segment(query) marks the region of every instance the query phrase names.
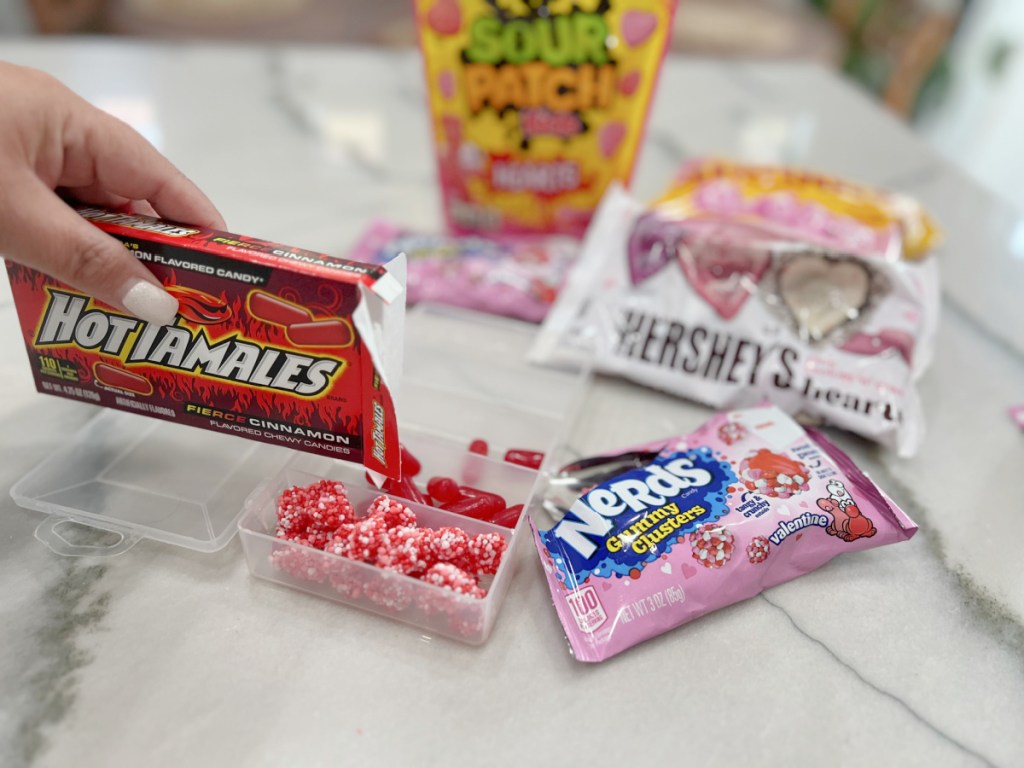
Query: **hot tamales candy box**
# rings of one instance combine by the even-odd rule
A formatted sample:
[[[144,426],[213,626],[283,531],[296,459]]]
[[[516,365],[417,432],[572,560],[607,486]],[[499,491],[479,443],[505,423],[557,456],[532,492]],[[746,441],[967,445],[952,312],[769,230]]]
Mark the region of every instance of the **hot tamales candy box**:
[[[180,303],[175,323],[160,327],[125,314],[26,266],[8,262],[8,272],[37,389],[42,392],[355,462],[385,476],[400,476],[400,456],[394,404],[390,387],[400,374],[404,307],[404,264],[368,265],[258,239],[85,206],[78,213],[115,238],[148,267]]]

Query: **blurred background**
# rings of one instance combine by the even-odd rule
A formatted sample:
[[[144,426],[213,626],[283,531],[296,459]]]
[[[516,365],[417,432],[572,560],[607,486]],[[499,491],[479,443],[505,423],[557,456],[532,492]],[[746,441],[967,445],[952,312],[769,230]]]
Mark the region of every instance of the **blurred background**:
[[[674,52],[702,56],[813,60],[850,78],[925,137],[936,149],[965,167],[979,181],[1024,210],[1024,152],[1017,137],[1024,136],[1024,64],[1017,52],[1024,35],[1024,0],[680,0],[671,42]],[[340,43],[389,46],[415,46],[411,0],[45,0],[0,0],[0,57],[3,36],[82,34],[212,40]]]

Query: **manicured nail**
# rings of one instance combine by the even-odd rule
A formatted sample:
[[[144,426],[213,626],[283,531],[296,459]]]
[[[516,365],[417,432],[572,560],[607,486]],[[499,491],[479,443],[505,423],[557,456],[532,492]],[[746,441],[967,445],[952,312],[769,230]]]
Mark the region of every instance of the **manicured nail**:
[[[149,323],[159,325],[167,325],[173,323],[178,309],[178,301],[172,296],[157,286],[145,280],[137,279],[129,283],[127,289],[123,294],[121,303],[132,314]]]

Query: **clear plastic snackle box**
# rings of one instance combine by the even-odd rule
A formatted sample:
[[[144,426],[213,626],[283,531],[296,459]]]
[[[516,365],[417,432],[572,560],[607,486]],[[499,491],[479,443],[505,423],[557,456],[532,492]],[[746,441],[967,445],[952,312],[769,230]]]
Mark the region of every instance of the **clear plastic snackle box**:
[[[423,466],[414,479],[421,490],[432,476],[451,477],[464,484],[502,495],[508,506],[525,505],[514,528],[505,528],[434,507],[402,501],[415,513],[419,527],[458,526],[470,534],[493,532],[503,536],[510,545],[493,580],[480,583],[488,592],[484,598],[465,596],[417,579],[275,537],[277,496],[287,488],[328,479],[343,481],[357,514],[363,513],[380,491],[369,484],[359,470],[324,457],[296,453],[289,464],[250,495],[239,529],[250,570],[257,577],[412,624],[431,633],[478,645],[488,638],[513,575],[515,545],[530,534],[524,518],[539,501],[543,472],[503,461],[506,450],[517,449],[544,452],[548,457],[563,439],[584,396],[587,375],[532,367],[524,361],[536,327],[465,310],[421,305],[407,313],[405,369],[399,396],[400,439]],[[468,451],[472,440],[485,439],[490,447],[486,456]]]
[[[286,464],[293,452],[285,448],[252,442],[233,435],[207,432],[187,426],[118,411],[102,410],[65,445],[13,485],[11,495],[19,506],[49,514],[36,529],[36,536],[58,554],[71,556],[120,554],[145,537],[203,552],[214,552],[226,546],[236,532],[244,501],[254,486]],[[115,534],[107,537],[82,537],[77,525]]]

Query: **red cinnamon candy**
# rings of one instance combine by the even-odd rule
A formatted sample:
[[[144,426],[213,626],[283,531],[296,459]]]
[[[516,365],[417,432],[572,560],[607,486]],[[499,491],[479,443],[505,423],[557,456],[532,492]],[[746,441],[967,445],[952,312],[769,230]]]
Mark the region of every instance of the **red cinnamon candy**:
[[[506,503],[504,499],[496,494],[469,487],[461,486],[462,498],[442,505],[442,507],[454,513],[486,521],[490,521],[492,517],[506,510]]]
[[[416,485],[412,477],[403,473],[402,478],[397,480],[390,478],[383,484],[382,489],[387,493],[421,504],[429,504],[429,500],[424,495]]]
[[[312,313],[306,308],[288,301],[278,296],[259,290],[252,290],[248,296],[247,305],[250,316],[268,323],[283,326],[309,322],[312,318]]]
[[[93,371],[96,381],[105,386],[145,396],[151,395],[154,390],[151,382],[142,376],[126,370],[106,363],[98,362],[93,367]]]
[[[515,528],[523,512],[524,505],[519,504],[507,508],[500,513],[492,517],[489,521],[493,524],[508,528]]]
[[[510,449],[505,453],[504,460],[509,463],[515,464],[532,469],[539,469],[544,460],[545,454],[541,452],[516,449]]]
[[[421,463],[407,448],[404,444],[400,445],[401,465],[403,476],[414,477],[420,473],[422,469]]]
[[[430,497],[441,504],[450,503],[459,500],[462,495],[457,482],[453,479],[448,477],[432,477],[427,484],[427,491]]]
[[[286,335],[292,344],[302,347],[347,347],[353,344],[355,337],[351,324],[347,321],[337,318],[317,320],[291,324],[286,327]]]

